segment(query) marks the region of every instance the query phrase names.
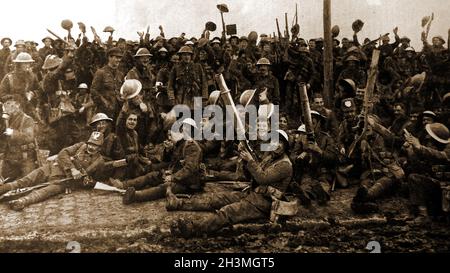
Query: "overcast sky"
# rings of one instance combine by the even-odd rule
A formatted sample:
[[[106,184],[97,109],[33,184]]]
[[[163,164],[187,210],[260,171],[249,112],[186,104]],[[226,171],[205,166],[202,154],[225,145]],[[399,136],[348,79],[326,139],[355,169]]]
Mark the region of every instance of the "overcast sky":
[[[20,2],[10,1],[2,1],[2,16],[0,16],[0,37],[8,36],[14,39],[33,39],[39,42],[47,33],[45,29],[49,28],[62,36],[67,33],[59,26],[62,19],[71,19],[74,23],[74,34],[78,34],[77,22],[83,22],[88,26],[95,26],[98,32],[104,37],[102,30],[107,25],[112,25],[117,31],[114,36],[130,39],[137,39],[136,31],[145,29],[148,24],[151,28],[151,34],[154,38],[159,33],[158,26],[163,24],[167,36],[174,36],[184,32],[189,36],[200,36],[206,21],[214,21],[219,29],[213,35],[219,36],[222,28],[220,14],[216,7],[217,3],[226,3],[231,11],[224,15],[226,24],[237,24],[238,35],[247,35],[253,29],[260,33],[270,34],[276,31],[275,18],[279,18],[281,28],[284,29],[284,13],[288,12],[290,25],[295,11],[295,3],[299,4],[299,21],[301,28],[301,36],[308,39],[323,36],[322,17],[322,0],[248,0],[244,1],[232,0],[96,0],[59,1],[53,0],[21,0]],[[420,48],[421,18],[434,12],[436,17],[429,35],[439,34],[447,38],[450,21],[450,1],[446,0],[332,0],[332,24],[341,26],[341,38],[352,35],[351,24],[355,19],[361,19],[366,23],[360,35],[361,42],[365,37],[375,38],[382,34],[392,31],[393,27],[398,26],[400,36],[407,35],[413,40],[413,46]]]

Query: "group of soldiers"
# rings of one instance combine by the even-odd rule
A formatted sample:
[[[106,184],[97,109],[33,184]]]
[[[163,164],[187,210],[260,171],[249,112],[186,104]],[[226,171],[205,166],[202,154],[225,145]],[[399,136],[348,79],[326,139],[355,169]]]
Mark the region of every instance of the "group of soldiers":
[[[9,202],[10,209],[21,210],[29,205],[77,188],[92,187],[99,181],[124,191],[123,204],[167,198],[167,210],[216,211],[212,215],[197,221],[181,219],[172,224],[172,231],[185,237],[214,232],[225,226],[249,220],[266,219],[280,221],[289,215],[280,206],[288,210],[293,203],[309,208],[313,202],[325,207],[334,191],[342,188],[359,187],[350,207],[357,213],[371,213],[379,210],[378,201],[387,196],[409,198],[411,223],[421,223],[446,219],[449,211],[450,151],[450,52],[441,36],[434,37],[430,46],[426,33],[422,34],[423,50],[417,51],[411,47],[409,37],[398,37],[398,28],[394,28],[395,42],[391,44],[388,35],[359,44],[357,27],[352,39],[333,37],[334,86],[331,99],[324,91],[324,42],[322,38],[306,40],[295,35],[290,38],[276,37],[252,33],[248,36],[215,37],[211,39],[204,32],[200,38],[187,39],[183,36],[166,39],[161,26],[161,35],[152,40],[148,33],[138,32],[140,41],[114,40],[112,34],[105,43],[97,35],[91,43],[83,32],[76,40],[69,35],[66,39],[42,38],[44,46],[37,51],[37,42],[17,40],[14,45],[9,37],[1,39],[0,62],[0,97],[2,102],[0,195],[19,189],[39,186],[29,194]],[[225,140],[195,140],[189,132],[208,127],[208,118],[199,123],[191,119],[178,120],[171,108],[182,103],[193,110],[195,97],[201,97],[203,105],[217,104],[222,106],[235,101],[245,106],[256,105],[259,113],[270,119],[275,105],[280,107],[279,130],[261,134],[277,134],[279,140],[270,152],[258,149],[264,138],[248,142]],[[201,194],[207,181],[252,181],[244,190]],[[220,100],[217,90],[222,90],[217,75],[221,75],[227,84],[231,100]],[[181,132],[169,130],[176,122],[182,128]],[[308,105],[308,112],[300,105]],[[44,149],[50,152],[43,156]]]

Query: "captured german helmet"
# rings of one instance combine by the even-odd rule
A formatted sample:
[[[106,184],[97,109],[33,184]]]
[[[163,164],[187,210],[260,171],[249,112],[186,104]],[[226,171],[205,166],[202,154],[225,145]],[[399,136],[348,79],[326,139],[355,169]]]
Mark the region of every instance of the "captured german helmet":
[[[104,137],[103,133],[97,131],[92,133],[87,143],[96,145],[97,146],[102,146],[104,142]]]
[[[103,113],[98,113],[94,115],[90,123],[88,124],[91,126],[95,124],[96,122],[103,121],[108,121],[112,122],[114,120],[110,118],[105,114]]]
[[[440,123],[434,123],[432,124],[427,124],[425,128],[428,134],[434,139],[440,143],[445,144],[449,144],[450,142],[450,133],[448,128],[444,125]]]

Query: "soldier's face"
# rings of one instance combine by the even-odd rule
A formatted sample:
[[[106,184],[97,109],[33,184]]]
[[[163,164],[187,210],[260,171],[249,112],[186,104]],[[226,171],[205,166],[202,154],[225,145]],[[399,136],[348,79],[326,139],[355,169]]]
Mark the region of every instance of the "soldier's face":
[[[137,57],[137,59],[138,63],[139,63],[144,66],[147,66],[150,62],[150,57],[146,56],[140,56],[142,57]]]
[[[17,53],[20,53],[25,51],[25,46],[21,45],[17,46],[16,49]]]
[[[356,116],[356,111],[353,109],[347,109],[346,111],[345,109],[343,113],[344,119],[349,120],[351,120],[355,118]]]
[[[288,129],[288,121],[286,117],[282,117],[281,119],[280,117],[280,122],[279,126],[281,130],[287,131]]]
[[[120,63],[121,57],[119,56],[110,56],[109,59],[109,64],[112,68],[117,69]]]
[[[425,116],[424,118],[423,116],[422,123],[424,125],[425,127],[425,125],[434,123],[434,119],[431,117]]]
[[[315,98],[313,104],[313,105],[316,109],[321,110],[323,108],[324,104],[323,98]]]
[[[443,45],[443,42],[438,38],[433,38],[432,41],[433,45],[437,47],[439,47]]]
[[[44,45],[47,47],[50,47],[52,43],[53,42],[49,39],[45,39],[44,41]]]
[[[269,67],[266,65],[260,65],[258,68],[259,73],[264,76],[267,76],[269,73]]]
[[[202,61],[207,59],[207,53],[206,52],[202,50],[201,52],[200,50],[199,57],[201,61],[202,59]]]
[[[16,66],[16,71],[19,72],[25,72],[29,70],[30,66],[30,64],[28,63],[16,63],[15,68]]]
[[[181,53],[181,61],[185,63],[187,63],[191,62],[192,57],[191,54],[187,53],[183,53],[182,55]]]
[[[9,48],[11,46],[11,42],[9,40],[5,40],[2,45],[3,45],[4,48]]]
[[[12,100],[8,100],[10,101],[5,102],[2,107],[4,109],[2,109],[4,114],[11,115],[15,113],[19,110],[19,104],[16,102]]]
[[[127,129],[134,130],[136,128],[137,122],[137,115],[133,114],[132,114],[127,118],[126,123],[126,125]]]
[[[398,105],[394,107],[394,114],[396,118],[403,116],[405,113],[404,109],[400,106]]]
[[[87,146],[87,150],[88,154],[93,155],[93,154],[97,154],[100,150],[101,147],[93,144],[92,143],[88,143]]]
[[[214,43],[213,46],[213,48],[218,49],[220,49],[220,44],[218,43]]]
[[[246,40],[242,40],[240,43],[239,47],[242,49],[246,49],[248,45],[248,42]]]
[[[96,124],[96,129],[97,131],[102,133],[104,134],[109,125],[109,122],[104,120],[100,121],[99,120]]]

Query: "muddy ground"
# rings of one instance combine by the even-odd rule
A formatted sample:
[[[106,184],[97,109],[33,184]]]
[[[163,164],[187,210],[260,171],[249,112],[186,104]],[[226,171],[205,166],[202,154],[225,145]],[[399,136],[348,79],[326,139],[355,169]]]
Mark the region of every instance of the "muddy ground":
[[[79,243],[81,252],[151,252],[155,253],[186,252],[201,252],[286,253],[322,253],[337,252],[350,253],[354,252],[367,253],[366,244],[371,241],[379,241],[382,252],[450,252],[450,233],[448,224],[435,224],[420,227],[408,225],[404,219],[407,214],[406,200],[399,198],[384,199],[381,203],[381,213],[363,216],[356,216],[351,212],[350,203],[356,189],[338,190],[333,196],[329,207],[314,207],[309,210],[302,208],[297,216],[289,220],[283,225],[272,225],[264,222],[258,223],[240,224],[223,230],[212,236],[185,240],[171,236],[168,228],[171,222],[178,217],[204,217],[207,213],[177,212],[166,212],[164,200],[128,206],[122,205],[120,194],[94,191],[83,191],[61,196],[29,207],[21,212],[10,211],[4,204],[0,204],[0,252],[67,252],[68,243],[75,241]],[[208,185],[206,191],[228,190],[222,186]]]

